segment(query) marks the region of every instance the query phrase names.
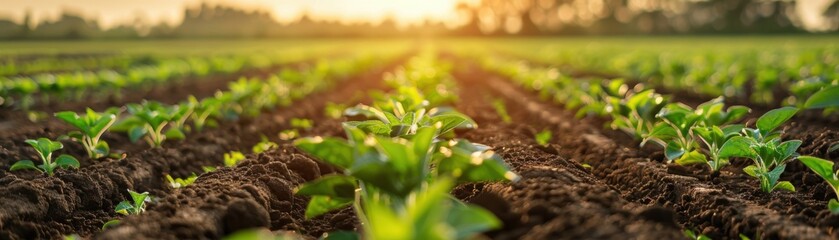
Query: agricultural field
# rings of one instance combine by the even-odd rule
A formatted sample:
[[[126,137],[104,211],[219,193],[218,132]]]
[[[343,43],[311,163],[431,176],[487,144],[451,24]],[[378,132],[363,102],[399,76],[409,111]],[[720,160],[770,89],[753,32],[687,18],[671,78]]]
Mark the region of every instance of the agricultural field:
[[[664,239],[839,239],[839,84],[839,37],[817,36],[730,37],[464,38],[368,40],[193,40],[0,42],[0,239]]]

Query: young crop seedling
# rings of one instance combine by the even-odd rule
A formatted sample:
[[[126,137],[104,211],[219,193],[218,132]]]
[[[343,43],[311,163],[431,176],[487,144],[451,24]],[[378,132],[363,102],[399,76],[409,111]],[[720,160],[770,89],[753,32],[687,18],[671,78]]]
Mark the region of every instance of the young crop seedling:
[[[118,124],[128,129],[129,138],[133,143],[142,138],[150,145],[154,147],[160,147],[165,139],[183,139],[185,135],[182,128],[183,123],[191,112],[191,107],[184,105],[166,106],[158,102],[145,102],[141,104],[128,104],[127,107],[131,117]],[[173,125],[165,133],[164,131],[168,125]]]
[[[741,119],[751,110],[747,107],[739,106],[734,106],[724,109],[723,99],[720,97],[699,105],[695,110],[681,103],[670,103],[656,115],[660,120],[645,138],[645,142],[651,140],[665,147],[665,155],[669,161],[676,161],[677,164],[684,165],[698,163],[708,163],[714,172],[728,163],[720,160],[718,156],[713,156],[710,161],[702,153],[695,149],[699,147],[695,139],[699,138],[705,142],[711,155],[715,154],[710,148],[718,148],[722,145],[710,146],[707,141],[714,137],[725,138],[715,135],[713,127],[722,126]]]
[[[540,132],[535,135],[535,139],[538,144],[543,146],[547,146],[552,138],[552,133],[550,130],[546,129]]]
[[[797,158],[806,166],[825,180],[830,186],[836,195],[837,199],[831,199],[828,203],[828,209],[834,214],[839,214],[839,201],[836,200],[839,199],[839,170],[837,170],[838,166],[831,161],[815,157],[809,156],[802,156]]]
[[[110,149],[107,142],[100,140],[102,136],[113,124],[116,120],[116,115],[112,113],[98,113],[87,107],[85,115],[80,116],[76,113],[71,111],[60,112],[55,114],[56,117],[76,127],[77,131],[70,132],[66,136],[81,143],[85,149],[88,155],[92,159],[96,159],[110,155]]]
[[[371,135],[352,125],[344,124],[349,140],[334,138],[306,138],[295,141],[296,147],[312,156],[344,170],[342,175],[327,175],[303,185],[296,190],[297,194],[312,196],[306,211],[306,217],[311,218],[339,208],[353,204],[361,220],[367,224],[365,233],[369,237],[383,237],[382,233],[389,229],[384,223],[403,222],[403,226],[397,236],[413,239],[414,234],[453,234],[444,238],[461,239],[468,238],[475,233],[498,226],[498,220],[485,210],[466,205],[452,198],[448,193],[452,184],[461,182],[517,180],[517,175],[509,171],[502,159],[485,146],[471,143],[465,140],[435,141],[442,124],[430,127],[422,127],[406,138]],[[443,227],[456,231],[437,232],[426,229],[428,223],[435,225],[434,230]],[[422,216],[437,216],[431,220]],[[434,195],[426,200],[426,194]],[[473,218],[463,218],[467,216],[476,216]]]
[[[611,124],[613,129],[619,129],[633,136],[638,139],[642,139],[653,132],[658,121],[657,116],[660,111],[667,105],[667,100],[662,96],[651,89],[632,94],[628,94],[625,98],[606,96],[608,104],[607,111],[611,113],[613,120]]]
[[[683,232],[686,237],[691,240],[712,240],[711,238],[699,233],[695,232],[694,231],[689,229],[685,229],[684,232]]]
[[[338,119],[342,117],[343,116],[343,112],[347,107],[346,105],[342,104],[338,104],[330,102],[329,101],[324,108],[324,114],[328,117],[334,119]]]
[[[175,189],[187,186],[192,184],[198,177],[195,173],[192,173],[189,177],[185,178],[174,178],[170,175],[168,174],[167,173],[166,178],[172,188],[176,188]]]
[[[146,203],[151,202],[151,197],[148,192],[139,193],[129,189],[128,191],[132,199],[118,203],[114,210],[117,213],[124,215],[138,215],[144,212],[146,207]],[[102,230],[119,224],[121,220],[110,220],[103,225]]]
[[[10,167],[10,171],[13,171],[25,169],[30,169],[39,171],[45,173],[49,176],[53,175],[56,168],[60,168],[65,169],[70,168],[74,168],[78,169],[80,165],[77,159],[67,154],[61,154],[53,161],[52,157],[54,152],[63,148],[63,146],[60,142],[51,140],[46,138],[40,138],[36,140],[30,139],[24,141],[35,149],[43,163],[36,166],[32,160],[22,160],[17,162]]]
[[[506,105],[503,99],[497,99],[492,102],[492,105],[498,115],[502,120],[505,123],[512,123],[512,119],[507,110]]]
[[[730,164],[729,158],[721,157],[722,146],[730,139],[738,135],[744,127],[741,125],[728,125],[727,127],[721,128],[717,126],[694,127],[693,132],[696,137],[700,139],[704,146],[705,155],[694,152],[688,153],[690,156],[683,157],[676,160],[676,163],[682,165],[699,164],[704,163],[708,165],[712,171],[716,172]]]
[[[757,120],[756,125],[757,129],[745,128],[743,130],[744,136],[735,136],[725,142],[721,148],[719,157],[723,158],[738,157],[743,157],[753,160],[753,164],[746,167],[742,170],[747,174],[760,180],[760,189],[768,193],[776,189],[780,189],[790,191],[795,191],[794,185],[787,181],[778,181],[785,168],[788,161],[798,156],[797,151],[802,142],[798,140],[794,140],[782,142],[780,138],[781,131],[775,130],[781,125],[791,118],[799,109],[792,107],[785,107],[772,110],[766,113]]]
[[[245,159],[245,155],[242,153],[238,151],[232,151],[229,153],[225,153],[224,156],[224,165],[227,167],[232,167],[234,166]]]
[[[267,137],[263,136],[261,138],[262,140],[258,143],[252,147],[252,151],[257,154],[260,153],[264,152],[272,148],[274,148],[278,147],[278,144],[270,141]]]
[[[212,119],[212,116],[217,115],[221,107],[221,101],[217,98],[206,98],[199,101],[195,96],[190,96],[188,100],[193,107],[193,113],[191,117],[194,127],[196,131],[202,131],[207,125],[212,127],[217,125],[216,120]]]
[[[292,118],[290,122],[291,127],[296,129],[305,130],[310,130],[313,126],[313,121],[309,119],[293,118]]]
[[[401,99],[391,98],[390,101],[383,103],[378,103],[373,107],[361,104],[355,107],[346,110],[346,115],[351,116],[361,115],[375,120],[355,121],[346,122],[345,124],[356,127],[364,131],[378,135],[391,136],[405,136],[415,134],[418,129],[422,127],[427,127],[438,122],[442,123],[439,134],[445,134],[457,128],[473,128],[477,125],[472,119],[450,108],[436,107],[426,111],[427,101],[423,101],[414,99]],[[421,96],[416,97],[421,99]]]
[[[833,85],[835,86],[829,86],[815,93],[807,99],[804,105],[805,108],[811,109],[830,108],[834,108],[839,107],[839,86]]]

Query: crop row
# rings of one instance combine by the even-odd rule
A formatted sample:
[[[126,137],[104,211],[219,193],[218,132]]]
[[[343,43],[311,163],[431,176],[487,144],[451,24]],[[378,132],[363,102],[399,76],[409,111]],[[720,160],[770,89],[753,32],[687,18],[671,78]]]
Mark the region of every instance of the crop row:
[[[248,82],[261,84],[249,84],[252,88],[230,87],[231,91],[220,92],[214,97],[205,99],[199,102],[217,100],[221,102],[206,121],[216,121],[220,124],[228,112],[221,109],[227,109],[242,114],[259,114],[266,109],[288,104],[290,101],[330,86],[340,79],[378,65],[382,61],[395,56],[396,52],[386,52],[386,54],[360,54],[352,57],[334,60],[322,60],[316,67],[300,70],[296,78],[286,80],[275,76],[264,79],[241,80],[239,84]],[[125,180],[131,186],[145,186],[142,188],[153,190],[162,188],[163,186],[147,186],[142,183],[158,183],[163,179],[149,179],[161,174],[129,174],[135,170],[123,169],[111,169],[119,174],[103,174],[102,170],[120,166],[135,166],[142,165],[143,157],[131,156],[119,156],[123,159],[116,161],[100,161],[93,165],[89,171],[59,172],[53,176],[13,182],[2,191],[12,191],[22,185],[55,181],[73,182],[80,174],[92,179],[99,179],[97,183],[109,186],[125,186]],[[49,212],[33,211],[27,204],[19,205],[21,210],[5,209],[9,214],[2,217],[2,221],[8,223],[0,228],[6,228],[18,223],[13,219],[25,219],[30,222],[40,219],[54,219]],[[167,110],[183,109],[182,105],[160,105],[161,109],[145,108],[151,111],[124,114],[114,126],[132,119],[144,119],[143,115],[154,116],[153,120],[160,116],[168,114]],[[63,192],[74,192],[83,196],[87,195],[103,197],[121,195],[126,196],[125,189],[110,188],[104,189],[75,189],[70,185],[63,185]],[[138,202],[132,200],[117,206],[118,213],[141,213],[143,206]],[[110,122],[118,117],[102,113],[88,114],[79,115],[81,122],[91,119],[98,118],[97,122]],[[71,202],[69,206],[70,213],[85,207],[73,204],[89,204],[89,202],[110,202],[115,199],[81,199],[83,202]],[[171,167],[165,162],[156,161],[143,169],[149,173],[159,172]],[[194,124],[182,124],[182,129],[174,130],[189,134],[198,134]],[[201,110],[193,110],[189,117],[182,118],[191,122],[198,121]],[[89,134],[84,134],[86,129],[82,126],[77,133],[67,134],[68,137],[78,136],[83,138]],[[40,194],[38,199],[53,199],[45,197],[55,195],[50,191],[41,193],[35,192],[29,194]],[[175,123],[169,121],[161,131],[166,132],[173,131]],[[8,196],[7,202],[16,202],[20,204],[27,201],[14,196]],[[186,178],[179,181],[173,177],[172,182],[186,184],[194,179]],[[143,193],[135,193],[131,196],[144,201]],[[63,203],[42,203],[32,202],[33,205],[44,204],[50,205]],[[226,96],[237,96],[234,101],[226,100]],[[84,143],[89,141],[85,139],[78,139],[84,145],[95,145]],[[95,155],[102,153],[100,148],[92,151]],[[134,105],[142,107],[150,106],[151,103]],[[143,138],[151,138],[151,133],[146,132]],[[88,129],[95,130],[98,123]],[[104,207],[115,207],[105,203]],[[143,128],[150,125],[145,121]],[[174,161],[173,166],[181,164]],[[277,101],[265,101],[272,98]],[[70,116],[76,113],[65,113]],[[118,175],[127,174],[124,178]],[[58,196],[71,197],[64,194]],[[134,209],[129,208],[128,202]],[[151,151],[152,154],[160,151]],[[265,81],[264,85],[259,81]]]
[[[576,110],[578,117],[592,115],[612,118],[609,127],[625,132],[641,142],[641,146],[651,142],[663,147],[667,161],[682,165],[705,164],[715,173],[725,166],[734,158],[749,159],[753,163],[742,169],[746,174],[759,180],[761,190],[768,192],[775,190],[795,191],[795,187],[789,182],[779,180],[788,163],[797,159],[827,181],[839,198],[839,180],[834,172],[833,162],[809,156],[799,156],[797,149],[803,143],[799,140],[782,140],[780,127],[798,112],[799,108],[789,106],[768,111],[756,120],[753,128],[739,123],[751,110],[744,106],[731,106],[726,108],[722,96],[694,107],[672,101],[641,84],[630,86],[622,80],[596,80],[586,81],[563,76],[555,68],[526,66],[520,61],[483,58],[483,66],[508,77],[528,88],[539,91],[541,96],[563,103],[569,110]],[[835,88],[827,94],[814,94],[806,104],[809,108],[839,107],[839,95],[835,94]],[[839,202],[831,200],[828,205],[832,212],[839,213]]]
[[[161,147],[164,141],[185,138],[188,132],[202,131],[206,126],[217,126],[221,120],[235,120],[242,116],[254,117],[263,111],[290,104],[293,100],[330,86],[333,82],[329,79],[340,79],[368,68],[376,64],[377,59],[368,55],[359,55],[350,58],[320,61],[311,68],[298,71],[284,70],[264,79],[250,79],[244,78],[229,84],[229,90],[216,92],[215,96],[202,99],[191,98],[179,104],[168,105],[152,101],[128,104],[122,108],[112,108],[104,112],[96,112],[89,109],[83,114],[68,111],[56,113],[57,118],[73,126],[77,130],[68,133],[58,139],[69,139],[80,143],[85,149],[90,159],[112,157],[110,147],[101,138],[107,131],[122,132],[126,133],[132,142],[143,140],[153,147]],[[61,142],[43,138],[35,140],[27,140],[40,154],[41,160],[44,164],[36,166],[32,161],[20,161],[13,165],[10,170],[31,169],[41,170],[52,176],[54,167],[78,167],[78,162],[68,155],[62,155],[53,161],[51,153],[62,148]]]
[[[477,126],[470,118],[452,109],[440,105],[455,100],[445,94],[455,92],[450,87],[454,85],[445,65],[438,64],[433,50],[428,50],[410,61],[404,70],[388,78],[391,84],[398,87],[392,95],[381,95],[372,106],[361,105],[345,110],[348,116],[360,116],[367,120],[343,122],[347,139],[314,137],[296,140],[295,145],[301,150],[340,169],[341,174],[327,175],[304,184],[295,193],[312,197],[307,208],[306,217],[314,217],[329,211],[351,205],[364,228],[363,232],[365,239],[468,239],[480,232],[500,226],[500,221],[485,209],[456,200],[449,193],[456,183],[483,181],[504,181],[517,180],[518,176],[510,171],[501,158],[486,146],[453,137],[453,130],[459,128],[473,128]],[[356,235],[344,231],[341,235]]]
[[[88,56],[80,58],[71,58],[41,57],[26,61],[11,59],[0,60],[0,76],[17,76],[30,75],[38,73],[68,71],[75,71],[81,69],[100,69],[104,68],[116,70],[126,69],[134,66],[147,65],[152,65],[158,62],[167,60],[166,58],[148,55],[135,56],[125,55],[111,55],[107,56]]]
[[[776,105],[802,105],[808,96],[825,87],[839,85],[839,49],[834,47],[808,48],[780,48],[771,50],[750,48],[721,50],[709,49],[692,49],[666,50],[662,47],[650,47],[628,48],[617,46],[591,46],[583,48],[549,48],[538,51],[529,48],[512,46],[505,50],[509,54],[535,61],[563,67],[563,70],[635,79],[657,87],[675,90],[683,90],[709,96],[721,96],[746,102]]]
[[[46,103],[52,101],[79,100],[85,97],[108,96],[112,93],[117,97],[123,88],[141,89],[147,88],[160,84],[173,84],[173,81],[187,77],[203,77],[214,74],[229,74],[249,69],[256,69],[293,61],[299,61],[307,55],[286,54],[288,55],[245,55],[171,58],[158,61],[153,64],[133,66],[122,70],[106,69],[91,71],[82,71],[58,73],[44,73],[31,76],[21,76],[0,78],[0,95],[4,100],[3,105],[12,105],[26,110],[38,101]]]

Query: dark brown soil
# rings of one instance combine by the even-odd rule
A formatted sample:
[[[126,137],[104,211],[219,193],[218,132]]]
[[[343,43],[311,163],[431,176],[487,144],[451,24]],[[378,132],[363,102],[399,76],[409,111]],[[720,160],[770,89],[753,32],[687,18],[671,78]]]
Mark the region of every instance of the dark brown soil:
[[[186,176],[192,172],[200,173],[202,166],[221,165],[223,152],[248,149],[261,140],[260,136],[264,135],[278,142],[277,132],[289,128],[288,121],[292,118],[309,118],[321,122],[323,106],[328,102],[339,102],[350,103],[361,90],[378,88],[379,83],[368,79],[380,79],[384,69],[390,69],[395,65],[390,65],[344,80],[331,90],[309,95],[292,106],[263,114],[254,119],[244,119],[233,124],[223,124],[220,128],[209,130],[189,137],[186,141],[170,143],[163,148],[146,150],[130,155],[127,159],[96,163],[86,167],[81,171],[62,171],[52,178],[34,174],[7,175],[0,178],[0,202],[5,202],[0,208],[0,238],[55,238],[62,234],[75,233],[86,236],[96,233],[104,222],[118,217],[113,211],[114,204],[128,198],[127,189],[150,192],[157,197],[179,196],[180,191],[173,192],[164,181],[164,175],[170,173],[174,176]],[[340,125],[336,122],[328,128],[340,132]],[[199,182],[204,181],[206,175],[201,175]],[[172,229],[159,229],[165,232]]]
[[[536,94],[523,90],[507,81],[473,69],[459,74],[459,79],[480,79],[469,83],[473,86],[486,85],[494,91],[495,97],[504,99],[515,122],[529,125],[533,128],[532,133],[545,129],[552,129],[555,145],[547,152],[557,152],[559,156],[592,166],[591,174],[618,190],[624,200],[645,206],[663,208],[678,213],[677,220],[683,228],[697,229],[713,238],[737,238],[740,233],[751,237],[757,234],[766,239],[821,239],[837,237],[833,230],[836,221],[824,207],[830,196],[821,189],[823,198],[813,200],[811,192],[785,193],[776,191],[769,195],[759,192],[756,181],[747,177],[736,167],[725,168],[720,177],[709,181],[709,174],[700,167],[688,168],[663,164],[663,156],[660,151],[639,150],[637,142],[621,133],[602,128],[604,119],[574,119],[573,114],[556,105],[538,99]],[[817,183],[805,170],[802,178]],[[791,166],[784,177],[795,174]],[[798,173],[803,171],[799,166]]]
[[[758,188],[758,183],[739,170],[749,162],[739,159],[716,175],[711,175],[704,166],[680,166],[665,163],[661,149],[652,146],[638,148],[639,142],[620,132],[604,128],[607,119],[595,117],[577,119],[561,105],[539,99],[538,94],[521,88],[508,80],[466,64],[456,69],[455,75],[462,90],[457,108],[477,121],[480,129],[458,132],[461,137],[491,146],[523,179],[512,183],[477,183],[458,186],[452,193],[467,202],[486,207],[503,221],[503,228],[484,234],[491,239],[683,239],[683,229],[694,229],[715,239],[739,239],[739,233],[757,239],[839,239],[839,219],[824,208],[833,193],[821,179],[797,162],[790,163],[782,179],[792,181],[800,191],[763,193]],[[288,107],[196,134],[181,142],[172,142],[160,149],[137,150],[126,159],[84,163],[82,171],[61,171],[53,178],[32,173],[0,173],[0,239],[56,238],[69,232],[104,239],[216,239],[241,229],[257,227],[297,232],[312,239],[334,230],[356,230],[360,225],[349,207],[308,221],[304,216],[307,198],[293,195],[293,190],[297,185],[336,170],[301,153],[288,142],[277,139],[276,133],[289,127],[290,118],[307,118],[315,120],[315,127],[303,135],[341,136],[341,119],[327,119],[321,111],[327,102],[351,103],[365,100],[366,90],[383,88],[381,80],[383,70],[395,67],[390,65],[346,80],[330,90],[308,96]],[[839,154],[826,151],[839,137],[839,133],[816,118],[798,117],[785,127],[788,137],[804,140],[800,153],[835,159]],[[164,175],[186,176],[206,165],[220,165],[222,153],[249,148],[260,140],[263,134],[281,146],[261,154],[248,154],[246,160],[237,166],[201,175],[192,186],[172,190],[163,180]],[[104,221],[119,218],[112,210],[117,202],[128,198],[126,189],[151,192],[156,197],[144,214],[122,218],[123,224],[103,232],[98,231]],[[0,142],[0,159],[13,159],[34,154],[19,147],[5,148],[7,142]],[[514,122],[505,124],[489,104],[495,99],[503,99]],[[538,145],[533,138],[536,133],[545,129],[553,131],[553,138],[547,146]],[[62,129],[45,124],[30,134],[54,134]],[[80,149],[71,145],[66,151],[77,153]]]

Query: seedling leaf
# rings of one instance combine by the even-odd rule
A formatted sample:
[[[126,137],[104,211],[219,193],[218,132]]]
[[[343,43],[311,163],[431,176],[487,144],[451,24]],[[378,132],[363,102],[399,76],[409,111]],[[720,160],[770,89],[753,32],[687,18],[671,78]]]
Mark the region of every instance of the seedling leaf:
[[[832,86],[823,89],[810,96],[804,104],[804,108],[813,109],[826,108],[835,107],[839,107],[839,86]]]

